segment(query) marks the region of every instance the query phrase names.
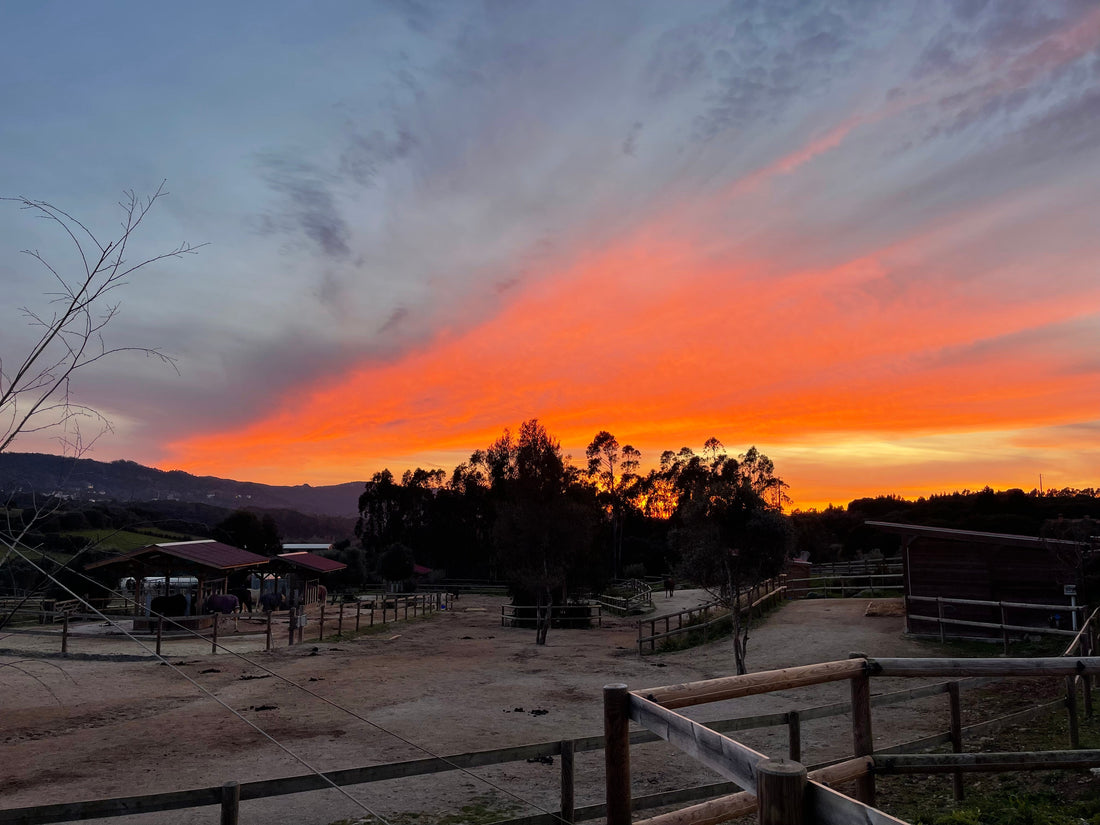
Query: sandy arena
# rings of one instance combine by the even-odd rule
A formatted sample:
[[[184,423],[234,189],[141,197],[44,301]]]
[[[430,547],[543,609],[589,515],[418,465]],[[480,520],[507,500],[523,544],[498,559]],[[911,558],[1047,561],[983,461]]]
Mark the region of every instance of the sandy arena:
[[[637,622],[605,617],[602,630],[551,630],[545,647],[536,647],[532,631],[500,627],[500,597],[464,596],[454,608],[424,620],[395,624],[352,640],[245,654],[256,664],[230,654],[168,652],[178,669],[256,724],[314,769],[330,770],[591,735],[602,732],[601,687],[614,681],[640,688],[733,674],[731,644],[723,642],[676,653],[639,657],[636,653]],[[0,658],[0,808],[188,789],[307,773],[309,769],[224,709],[172,668],[155,661]],[[387,817],[454,812],[465,804],[485,805],[513,815],[557,809],[559,765],[515,763],[464,773],[456,772],[345,788],[362,806],[334,790],[242,802],[241,823],[289,822],[318,825],[366,817],[368,809]],[[752,671],[846,658],[852,650],[873,656],[928,655],[918,644],[905,638],[900,617],[866,617],[867,599],[793,601],[777,611],[750,638],[748,658]],[[634,794],[720,780],[661,742],[632,749]],[[721,719],[848,700],[848,684],[836,683],[689,709],[694,719]],[[944,730],[947,702],[939,697],[874,713],[877,747]],[[848,753],[850,738],[847,716],[803,725],[803,762],[811,764]],[[577,754],[577,806],[603,801],[603,752]],[[218,809],[209,807],[104,820],[121,825],[214,822]],[[770,755],[786,756],[787,729],[774,727],[734,737]],[[683,590],[669,600],[656,596],[657,615],[696,605],[706,594]],[[875,680],[875,694],[902,688],[901,681]],[[265,667],[341,707],[330,704],[263,671]],[[12,637],[0,640],[0,647],[15,646]]]

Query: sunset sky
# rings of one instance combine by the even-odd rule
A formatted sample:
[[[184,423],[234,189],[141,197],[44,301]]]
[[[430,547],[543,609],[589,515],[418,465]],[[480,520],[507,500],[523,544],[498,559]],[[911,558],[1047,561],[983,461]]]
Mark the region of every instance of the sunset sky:
[[[734,455],[754,444],[773,459],[798,508],[878,494],[920,495],[966,488],[1100,487],[1100,7],[1094,2],[693,2],[429,2],[66,2],[5,3],[0,10],[0,194],[52,201],[109,239],[118,226],[120,192],[169,189],[137,237],[131,260],[188,242],[209,244],[196,255],[151,266],[124,288],[109,344],[158,347],[177,360],[179,374],[150,358],[122,357],[95,365],[72,389],[114,424],[87,456],[275,484],[323,484],[369,478],[377,469],[452,466],[526,418],[538,417],[579,463],[592,436],[606,428],[655,465],[661,452],[718,437]],[[0,353],[6,369],[31,339],[17,308],[45,305],[46,273],[19,250],[34,247],[67,272],[75,263],[60,234],[8,203],[0,203]],[[27,436],[13,449],[55,451],[55,443]]]

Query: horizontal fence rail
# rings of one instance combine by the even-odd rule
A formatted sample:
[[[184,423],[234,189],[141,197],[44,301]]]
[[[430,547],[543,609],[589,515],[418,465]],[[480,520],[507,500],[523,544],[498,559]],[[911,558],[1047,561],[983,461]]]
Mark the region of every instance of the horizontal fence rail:
[[[969,634],[991,639],[1001,638],[1006,655],[1014,634],[1017,638],[1029,636],[1076,636],[1086,608],[1082,605],[1053,604],[981,600],[908,595],[906,599],[906,614],[907,632],[918,634],[925,632],[919,625],[933,625],[931,633],[939,635],[941,642],[945,641],[949,628],[972,628],[976,631],[992,631],[984,634]],[[935,613],[919,612],[913,608],[923,605],[934,605]],[[1028,616],[1039,613],[1039,622],[1022,623]],[[1057,626],[1056,617],[1066,617],[1062,622],[1072,627]],[[963,615],[947,615],[958,607]],[[1016,618],[1015,622],[1009,621],[1012,616]]]
[[[145,655],[161,655],[163,646],[182,641],[210,640],[211,653],[218,653],[219,641],[256,636],[265,636],[264,650],[271,650],[275,645],[276,624],[283,628],[277,632],[286,635],[288,645],[304,642],[307,636],[318,641],[332,634],[336,635],[432,614],[449,607],[451,600],[446,593],[371,594],[333,607],[321,602],[302,610],[281,611],[277,622],[272,612],[254,612],[263,623],[263,627],[246,629],[224,628],[235,619],[219,614],[201,614],[184,617],[79,613],[49,613],[43,624],[61,623],[61,628],[37,629],[35,625],[7,625],[0,632],[3,636],[36,636],[58,639],[60,654],[70,654],[75,643],[94,640],[126,641],[126,632],[154,646],[155,653]],[[104,624],[105,618],[108,624],[114,624],[114,632],[88,632],[87,623]],[[14,612],[18,617],[31,618],[43,615],[41,610],[25,609]],[[131,630],[130,622],[143,624],[143,628]],[[242,614],[236,617],[237,622],[242,621]]]
[[[730,611],[718,601],[713,601],[689,609],[670,614],[639,620],[637,646],[639,655],[658,652],[658,643],[695,633],[701,633],[706,644],[714,626],[729,622]],[[774,579],[770,579],[753,586],[747,593],[742,594],[740,602],[742,613],[780,600],[785,592],[785,576]],[[658,631],[658,626],[663,626],[663,630]],[[648,633],[643,629],[649,627]]]
[[[741,787],[743,792],[644,821],[644,825],[695,825],[747,814],[756,803],[762,825],[779,825],[789,820],[778,812],[805,809],[807,820],[838,825],[904,823],[874,808],[874,773],[952,773],[956,799],[963,798],[962,775],[969,772],[1095,768],[1100,765],[1100,750],[1080,751],[1077,724],[1077,690],[1082,684],[1087,713],[1091,713],[1092,681],[1100,671],[1100,657],[1094,657],[1098,609],[1089,617],[1061,657],[977,659],[928,659],[872,658],[858,656],[845,660],[627,692],[623,684],[604,687],[608,825],[630,824],[629,735],[621,720],[633,720]],[[845,679],[851,683],[851,703],[788,712],[790,763],[775,763],[714,729],[707,730],[676,712],[678,708]],[[883,697],[870,696],[870,679],[881,676],[898,677],[949,676],[973,686],[1004,677],[1065,678],[1067,698],[964,728],[961,724],[960,681],[926,686]],[[801,721],[841,711],[851,715],[855,758],[868,760],[856,782],[855,798],[849,798],[823,786],[799,764]],[[947,733],[876,750],[871,731],[871,708],[875,705],[934,695],[945,691],[949,697],[951,729]],[[1070,751],[981,754],[961,753],[964,734],[977,735],[1018,723],[1057,707],[1064,707],[1070,720]],[[927,755],[915,751],[950,743],[954,753]]]
[[[549,607],[551,626],[572,626],[577,625],[602,627],[602,604],[597,602],[566,605],[553,605]],[[514,627],[535,628],[538,623],[537,610],[546,609],[536,605],[501,605],[501,627]]]

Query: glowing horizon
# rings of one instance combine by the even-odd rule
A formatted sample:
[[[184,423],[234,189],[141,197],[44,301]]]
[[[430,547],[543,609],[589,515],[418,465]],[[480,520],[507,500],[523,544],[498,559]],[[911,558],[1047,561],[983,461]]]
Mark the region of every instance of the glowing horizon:
[[[820,507],[878,493],[917,496],[968,488],[1096,487],[1100,450],[1100,242],[1093,194],[1100,185],[1100,9],[1057,0],[1033,6],[803,3],[784,9],[703,0],[687,4],[528,3],[510,6],[337,4],[319,12],[273,0],[265,16],[201,1],[186,8],[101,9],[60,18],[33,6],[10,12],[25,36],[0,55],[19,92],[0,131],[4,179],[20,192],[57,202],[111,237],[113,192],[168,182],[172,195],[142,229],[145,249],[209,241],[198,257],[166,263],[126,288],[113,330],[123,343],[160,347],[177,359],[181,374],[126,359],[105,363],[73,392],[115,423],[90,457],[131,459],[162,468],[285,485],[363,480],[382,468],[452,467],[525,419],[539,418],[575,458],[601,429],[640,449],[647,467],[661,454],[717,436],[734,456],[754,445],[772,458],[797,507]],[[37,306],[42,282],[14,251],[31,246],[59,255],[56,236],[3,217],[0,233],[12,306]],[[21,327],[3,319],[2,354],[19,351]],[[28,435],[17,449],[51,449]]]

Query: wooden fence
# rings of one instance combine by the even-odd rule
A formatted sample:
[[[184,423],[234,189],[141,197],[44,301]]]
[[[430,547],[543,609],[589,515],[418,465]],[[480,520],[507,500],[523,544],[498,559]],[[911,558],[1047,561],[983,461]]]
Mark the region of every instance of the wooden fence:
[[[550,619],[552,627],[602,627],[602,615],[603,605],[599,602],[578,604],[554,605],[550,606]],[[520,606],[507,604],[501,606],[501,627],[514,627],[535,628],[537,624],[536,611],[542,608],[535,606]]]
[[[639,620],[637,645],[639,655],[657,652],[657,643],[694,633],[702,633],[703,643],[708,643],[710,634],[715,632],[715,626],[729,621],[730,611],[717,600],[675,613]],[[748,593],[741,596],[742,612],[779,600],[785,592],[785,576],[755,584]],[[659,632],[656,627],[663,624],[664,630]],[[643,632],[646,625],[650,628],[648,634]]]
[[[739,786],[742,792],[644,821],[644,825],[690,825],[746,815],[757,809],[761,825],[786,825],[791,811],[805,811],[807,821],[841,825],[906,825],[899,820],[875,808],[875,773],[953,773],[956,798],[962,798],[963,772],[1035,770],[1100,767],[1100,750],[1079,750],[1076,689],[1084,687],[1086,713],[1092,713],[1092,679],[1100,670],[1100,657],[1091,656],[1096,644],[1096,612],[1074,638],[1062,657],[1027,659],[873,659],[855,655],[847,660],[629,692],[626,685],[609,685],[604,689],[608,825],[630,825],[631,811],[629,764],[629,721],[635,721]],[[945,734],[886,749],[875,749],[871,723],[871,708],[885,699],[870,695],[872,677],[945,676],[975,684],[1010,676],[1065,678],[1066,699],[968,728],[961,727],[959,680],[889,695],[894,702],[946,691],[950,704],[950,730]],[[675,713],[678,708],[827,682],[850,681],[851,703],[789,713],[790,761],[775,762],[714,729]],[[965,732],[985,734],[994,726],[1014,725],[1056,706],[1065,706],[1070,722],[1070,751],[977,754],[961,752]],[[800,762],[800,722],[835,712],[851,714],[854,757],[810,773]],[[850,798],[821,783],[854,780],[856,798]],[[912,752],[950,742],[952,754],[918,754]]]
[[[497,825],[555,825],[563,819],[571,823],[606,816],[606,804],[576,806],[573,754],[603,750],[606,737],[598,735],[527,745],[331,771],[323,775],[305,774],[279,779],[240,783],[230,782],[218,786],[128,797],[0,809],[0,825],[36,825],[80,819],[102,818],[219,805],[234,812],[242,801],[331,788],[331,784],[345,786],[550,757],[560,757],[560,810],[516,818]],[[870,707],[888,706],[947,693],[952,703],[952,731],[904,743],[895,743],[874,751],[875,760],[913,753],[946,743],[966,736],[976,738],[1005,727],[1016,725],[1065,703],[1060,701],[955,730],[958,683],[940,683],[869,697]],[[745,717],[730,718],[702,723],[707,730],[717,734],[784,726],[788,728],[788,757],[793,762],[801,761],[803,738],[802,725],[808,721],[850,714],[853,705],[843,702],[817,707]],[[725,810],[741,805],[746,815],[755,805],[750,795],[731,793],[740,787],[735,781],[725,781],[689,788],[666,791],[632,798],[632,808],[638,811],[708,799],[696,809]],[[810,766],[819,781],[842,781],[855,778],[869,762],[865,759]],[[630,732],[630,746],[662,741],[665,737],[646,729]],[[668,825],[695,820],[668,820],[669,814],[646,821],[646,825]],[[975,687],[991,681],[986,678],[966,680],[964,686]]]
[[[136,618],[147,623],[149,631],[133,633],[137,638],[149,642],[159,657],[164,646],[182,640],[210,639],[211,654],[216,654],[227,638],[265,636],[265,651],[276,647],[276,624],[283,626],[288,646],[308,640],[320,641],[327,633],[359,632],[362,628],[427,615],[450,606],[446,593],[416,593],[412,594],[390,594],[330,606],[320,603],[305,611],[290,610],[285,613],[285,626],[281,617],[277,622],[271,613],[262,613],[264,626],[258,629],[236,630],[228,634],[220,626],[227,618],[216,614],[181,617],[154,616]],[[62,628],[48,630],[18,625],[5,627],[1,635],[50,637],[58,639],[61,654],[74,653],[73,646],[80,640],[106,639],[121,642],[127,639],[117,630],[113,633],[74,632],[73,623],[81,621],[103,623],[104,615],[80,613],[45,613],[41,610],[23,610],[16,613],[29,617],[47,616],[44,623],[61,622]],[[135,616],[111,616],[107,620],[133,621]]]
[[[922,623],[935,625],[941,642],[945,640],[948,628],[973,628],[971,635],[986,638],[1000,638],[1007,655],[1012,634],[1018,637],[1027,635],[1076,636],[1078,626],[1083,626],[1084,606],[1059,605],[917,596],[906,596],[906,632],[917,634],[922,632],[916,626]],[[1018,616],[1022,613],[1039,613],[1039,623],[1021,624],[1019,619],[1015,622],[1009,622],[1010,614]],[[913,605],[933,604],[936,611],[934,615],[914,612]],[[1073,625],[1073,629],[1053,626],[1049,619],[1054,616],[1065,617],[1065,622]],[[946,615],[953,607],[961,607],[970,618]],[[974,618],[983,615],[1000,621],[981,621]]]
[[[824,597],[838,597],[842,598],[862,594],[872,597],[886,595],[885,591],[891,591],[900,594],[904,587],[903,573],[833,574],[813,574],[807,579],[797,579],[790,577],[791,588],[799,588],[804,594],[817,593]]]
[[[618,596],[605,593],[598,596],[598,600],[605,609],[617,615],[624,616],[652,609],[652,586],[641,580],[634,579],[616,582],[613,587],[628,594],[624,596]]]
[[[820,563],[811,565],[811,575],[815,577],[828,576],[846,576],[872,574],[895,574],[903,572],[903,564],[900,557],[892,557],[887,559],[875,560],[859,560],[840,562]]]

